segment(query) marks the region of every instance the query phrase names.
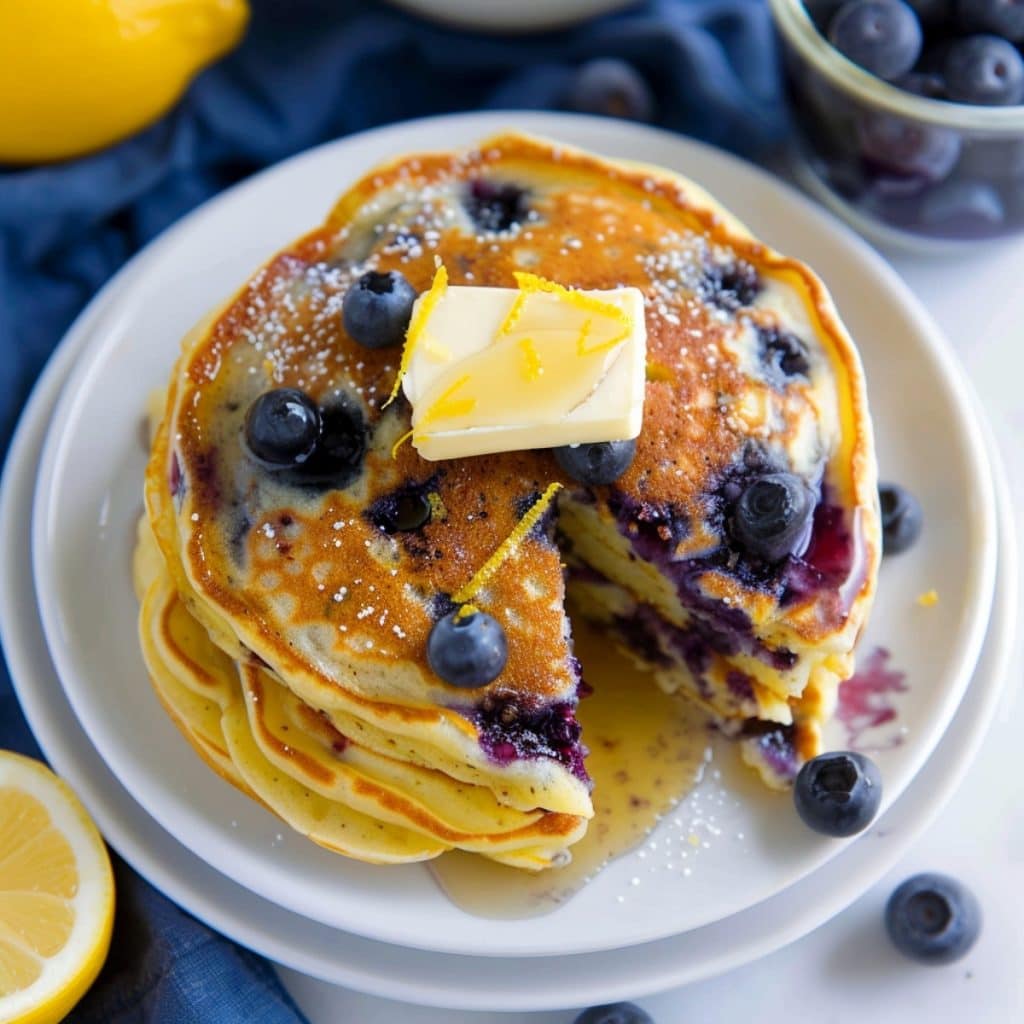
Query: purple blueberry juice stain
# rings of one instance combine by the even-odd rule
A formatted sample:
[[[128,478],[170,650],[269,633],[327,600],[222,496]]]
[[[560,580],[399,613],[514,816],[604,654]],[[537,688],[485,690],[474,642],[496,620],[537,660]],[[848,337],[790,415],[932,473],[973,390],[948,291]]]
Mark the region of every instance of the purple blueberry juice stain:
[[[896,720],[898,712],[893,699],[895,694],[907,692],[909,688],[905,681],[905,673],[889,665],[891,652],[883,647],[876,647],[867,656],[861,668],[840,685],[836,717],[846,729],[848,747],[858,751],[877,751],[891,749],[903,743],[903,737],[897,734],[880,743],[864,744],[863,738],[866,733]]]

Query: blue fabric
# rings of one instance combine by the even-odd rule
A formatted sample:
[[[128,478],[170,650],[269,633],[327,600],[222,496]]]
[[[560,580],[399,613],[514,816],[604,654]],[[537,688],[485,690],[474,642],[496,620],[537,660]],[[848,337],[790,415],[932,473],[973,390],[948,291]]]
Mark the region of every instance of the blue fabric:
[[[782,138],[785,128],[770,20],[763,0],[656,0],[568,30],[526,37],[486,37],[438,27],[369,0],[254,0],[254,19],[241,49],[199,78],[174,112],[138,136],[96,155],[55,166],[0,170],[0,448],[5,453],[19,409],[44,362],[80,309],[129,256],[185,212],[245,175],[316,143],[387,122],[439,112],[517,107],[557,108],[575,67],[588,58],[613,55],[629,60],[645,76],[657,99],[656,123],[753,156]],[[223,940],[167,901],[123,864],[118,865],[120,908],[111,959],[98,984],[69,1020],[76,1022],[191,1022],[291,1024],[302,1019],[265,962]],[[0,746],[38,755],[4,671],[0,677]]]

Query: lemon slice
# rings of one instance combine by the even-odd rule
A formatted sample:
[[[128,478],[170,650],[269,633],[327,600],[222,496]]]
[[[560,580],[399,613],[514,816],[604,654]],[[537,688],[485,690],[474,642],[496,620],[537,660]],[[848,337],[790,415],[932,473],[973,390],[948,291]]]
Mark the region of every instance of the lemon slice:
[[[40,762],[0,750],[0,1022],[15,1024],[48,1024],[62,1020],[95,979],[108,953],[113,919],[114,887],[110,862],[102,838],[72,790]]]

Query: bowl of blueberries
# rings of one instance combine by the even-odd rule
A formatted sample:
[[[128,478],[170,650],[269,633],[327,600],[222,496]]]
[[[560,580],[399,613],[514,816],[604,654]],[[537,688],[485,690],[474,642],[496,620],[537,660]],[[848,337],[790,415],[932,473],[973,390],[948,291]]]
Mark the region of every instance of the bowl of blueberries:
[[[1024,230],[1024,0],[769,0],[781,39],[786,81],[797,134],[796,174],[810,191],[841,213],[864,233],[886,242],[911,242],[929,247],[974,239],[1004,237]]]

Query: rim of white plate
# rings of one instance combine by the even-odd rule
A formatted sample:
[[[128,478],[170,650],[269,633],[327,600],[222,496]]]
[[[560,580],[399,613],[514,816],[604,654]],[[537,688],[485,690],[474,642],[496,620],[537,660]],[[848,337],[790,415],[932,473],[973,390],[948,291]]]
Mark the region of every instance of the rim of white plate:
[[[281,936],[297,917],[252,895],[216,873],[160,829],[115,780],[68,711],[68,730],[52,720],[62,699],[57,679],[55,701],[33,683],[37,669],[51,674],[35,606],[27,549],[29,527],[26,514],[31,501],[31,475],[39,454],[41,425],[86,334],[73,329],[40,378],[11,446],[0,492],[0,633],[25,714],[56,768],[74,781],[110,841],[134,867],[210,925],[293,968],[365,991],[432,1005],[473,1009],[508,1009],[544,1009],[564,1004],[539,995],[538,987],[517,985],[509,993],[471,994],[465,985],[453,989],[437,985],[438,971],[430,971],[430,985],[409,981],[409,971],[381,970],[375,951],[388,948],[307,922],[301,924],[340,941],[312,943],[313,956],[301,957]],[[589,978],[600,978],[604,986],[586,993],[593,1003],[659,991],[735,967],[803,935],[846,906],[861,890],[856,873],[842,870],[865,849],[855,845],[802,888],[836,875],[803,917],[790,912],[800,900],[800,887],[788,894],[783,929],[766,940],[753,938],[759,923],[769,916],[773,901],[766,902],[756,922],[740,929],[727,954],[706,970],[676,947],[738,920],[732,918],[683,937],[625,951],[643,956],[625,980],[610,981],[615,972],[608,962],[587,972]],[[1017,564],[1005,485],[1000,481],[1001,535],[1001,581],[997,617],[1003,631],[986,645],[983,688],[972,687],[968,715],[957,716],[956,731],[967,729],[955,757],[947,760],[943,781],[919,779],[891,811],[889,823],[903,829],[889,838],[884,862],[873,861],[871,885],[894,863],[952,794],[983,738],[1005,684],[1015,618]],[[249,920],[217,902],[226,895],[240,898],[250,911],[261,908],[278,918],[277,926],[254,941]],[[212,890],[197,889],[164,863],[175,855],[214,886]],[[352,942],[368,951],[371,968],[360,974],[344,944]],[[665,972],[638,981],[663,948],[669,952]],[[139,828],[157,833],[150,849],[138,838]],[[83,327],[98,309],[106,290],[80,319]],[[432,963],[465,959],[414,953]],[[337,963],[323,962],[324,949],[339,953]],[[86,765],[104,777],[98,783],[89,771],[81,772],[83,751]],[[910,798],[920,791],[922,798],[912,813]],[[136,827],[122,823],[125,809]],[[48,664],[33,666],[33,654]],[[28,650],[34,633],[37,651]],[[592,956],[569,961],[593,962]]]
[[[409,977],[409,970],[395,972],[375,955],[381,944],[335,932],[283,910],[217,874],[158,826],[111,775],[66,706],[69,730],[54,722],[55,703],[66,702],[45,651],[30,572],[10,572],[17,556],[27,563],[27,549],[16,525],[20,496],[30,505],[33,461],[32,434],[37,420],[55,399],[60,371],[66,372],[72,349],[53,360],[54,375],[41,382],[12,450],[0,500],[0,520],[5,526],[0,542],[0,630],[25,712],[56,769],[77,782],[77,788],[109,839],[130,864],[204,922],[280,963],[328,981],[384,997],[468,1010],[545,1010],[559,1006],[533,976],[524,1000],[520,984],[505,992],[489,981],[486,997],[466,985],[438,984],[436,968],[428,986]],[[805,888],[821,884],[826,874],[841,875],[844,864],[859,854],[854,846],[811,879],[786,894],[785,924],[768,938],[754,936],[765,917],[763,908],[739,915],[684,937],[689,942],[710,930],[733,926],[739,939],[729,943],[729,953],[702,967],[696,957],[670,951],[680,940],[672,939],[624,951],[632,958],[641,953],[643,960],[625,967],[609,962],[586,972],[599,987],[572,991],[582,1001],[597,1003],[642,996],[721,973],[798,939],[847,906],[860,889],[849,891],[851,872],[825,888],[820,898],[806,899]],[[970,701],[954,727],[965,731],[957,758],[950,759],[940,784],[935,785],[933,758],[925,768],[928,779],[917,777],[890,812],[886,857],[873,865],[875,881],[887,872],[950,798],[982,742],[1006,685],[1016,617],[1017,562],[1005,484],[1000,489],[1001,530],[999,604],[979,668],[993,682],[985,689],[971,688]],[[54,703],[25,683],[37,673],[25,637],[34,630],[56,694]],[[281,935],[294,922],[311,933],[304,956]],[[254,939],[251,915],[267,912],[277,920]],[[182,875],[178,861],[213,884],[212,892]],[[430,965],[467,958],[408,951],[407,955],[429,959]],[[356,967],[347,945],[354,942],[370,967]],[[587,965],[593,958],[586,955],[561,961]],[[76,732],[77,754],[69,752],[69,732]],[[512,960],[512,969],[529,968],[529,961]],[[811,905],[810,913],[794,914],[802,902]],[[324,949],[338,954],[332,963],[323,959]],[[226,895],[243,908],[220,905]],[[477,964],[468,962],[467,978],[475,977]],[[147,847],[139,831],[155,833]],[[652,965],[661,962],[663,970],[650,975]],[[938,761],[948,740],[947,736],[936,753]],[[911,811],[918,790],[924,796]]]
[[[137,772],[107,724],[83,698],[72,653],[63,641],[63,609],[54,588],[50,538],[57,507],[53,500],[70,433],[57,425],[74,421],[89,392],[90,372],[116,334],[94,331],[58,402],[42,460],[33,518],[33,556],[42,620],[54,661],[71,704],[96,747],[128,790],[171,833],[187,826],[194,850],[212,864],[232,864],[232,876],[255,892],[301,914],[382,941],[459,954],[503,956],[538,956],[561,952],[582,953],[656,940],[672,933],[670,928],[635,922],[632,930],[613,939],[592,932],[576,936],[567,948],[565,935],[552,936],[550,929],[488,921],[451,935],[433,927],[411,926],[407,915],[392,915],[383,922],[358,915],[358,908],[325,906],[317,894],[295,886],[281,886],[282,879],[267,875],[266,867],[221,828],[199,817],[185,801],[153,800],[152,780]],[[976,597],[967,613],[959,651],[942,704],[908,761],[903,786],[912,778],[934,746],[963,695],[983,640],[994,582],[995,560],[994,506],[987,456],[965,382],[944,339],[917,301],[870,249],[803,197],[765,173],[716,150],[710,152],[782,193],[823,229],[839,233],[872,275],[894,291],[917,325],[922,354],[927,355],[943,383],[970,459],[981,549],[965,589]],[[518,126],[544,134],[578,136],[582,129],[635,137],[640,151],[644,141],[684,153],[692,146],[708,152],[710,148],[649,128],[580,116],[502,112],[484,115],[454,115],[393,125],[329,144],[288,160],[204,204],[146,249],[137,259],[154,259],[185,236],[193,223],[229,203],[239,203],[272,175],[284,175],[301,162],[332,158],[341,163],[370,139],[394,141],[394,151],[424,145],[403,140],[408,134],[442,135],[449,143],[454,125],[469,139],[497,130],[514,118]],[[817,861],[789,876],[786,885],[794,883],[838,853],[844,844],[831,844]],[[716,917],[692,923],[693,929],[741,910],[746,904],[724,905]],[[888,802],[897,797],[902,785],[889,788]],[[104,312],[114,319],[119,312],[115,305]],[[138,263],[140,278],[146,264]]]

